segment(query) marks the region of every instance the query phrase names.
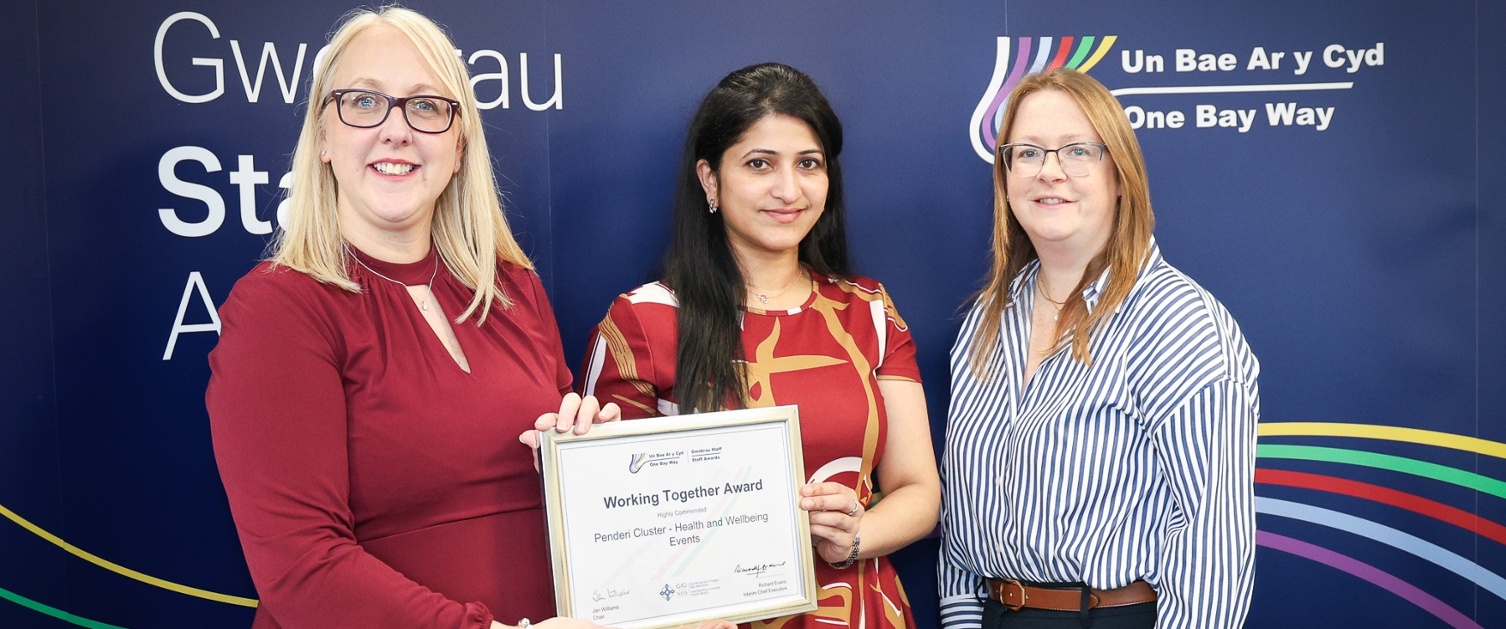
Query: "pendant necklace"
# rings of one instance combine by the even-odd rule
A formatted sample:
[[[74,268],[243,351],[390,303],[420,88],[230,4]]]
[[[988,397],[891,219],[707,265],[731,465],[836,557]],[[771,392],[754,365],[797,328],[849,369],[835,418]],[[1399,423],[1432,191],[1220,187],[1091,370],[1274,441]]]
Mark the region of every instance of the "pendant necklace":
[[[783,287],[773,294],[776,296],[781,296],[800,280],[805,279],[806,275],[802,267],[800,274],[789,282]],[[760,292],[750,288],[754,295],[762,304],[767,305],[769,302],[769,294],[766,292]]]
[[[1049,288],[1045,286],[1045,278],[1043,273],[1038,272],[1037,276],[1036,285],[1037,292],[1042,298],[1055,307],[1056,312],[1053,316],[1053,321],[1059,320],[1060,312],[1065,304],[1065,299],[1059,302],[1052,299],[1048,293]]]
[[[346,248],[347,253],[361,266],[376,276],[404,287],[407,289],[408,285],[388,277],[377,271],[365,263],[356,255],[349,248],[347,243]],[[422,300],[420,304],[421,311],[428,311],[429,298],[433,296],[432,285],[437,273],[440,260],[437,254],[433,272],[430,279],[426,285],[426,296]]]

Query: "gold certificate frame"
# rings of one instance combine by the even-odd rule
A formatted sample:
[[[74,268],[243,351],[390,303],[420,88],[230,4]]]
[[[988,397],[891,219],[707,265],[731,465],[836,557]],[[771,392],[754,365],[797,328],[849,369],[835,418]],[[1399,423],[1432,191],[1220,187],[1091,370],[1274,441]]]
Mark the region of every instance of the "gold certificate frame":
[[[661,629],[712,619],[746,622],[816,610],[816,591],[808,514],[798,507],[804,475],[798,411],[795,405],[624,421],[594,426],[585,436],[544,431],[540,448],[558,614],[623,629]]]

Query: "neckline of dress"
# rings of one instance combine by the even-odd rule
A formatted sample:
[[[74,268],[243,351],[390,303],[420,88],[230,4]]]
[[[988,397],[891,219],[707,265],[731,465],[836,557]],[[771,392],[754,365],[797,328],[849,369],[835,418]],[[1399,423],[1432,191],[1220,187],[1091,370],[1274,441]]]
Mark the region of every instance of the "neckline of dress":
[[[757,315],[768,316],[788,316],[798,314],[810,309],[814,304],[820,289],[820,285],[825,279],[813,270],[808,270],[810,285],[810,293],[805,301],[800,305],[790,309],[769,309],[759,308],[747,303],[744,307],[745,312]]]
[[[407,263],[399,263],[386,261],[376,258],[347,242],[345,247],[356,260],[349,266],[359,269],[365,264],[366,268],[361,271],[369,271],[387,280],[407,286],[428,285],[435,276],[437,266],[445,266],[436,262],[437,248],[431,245],[428,254],[418,261]]]

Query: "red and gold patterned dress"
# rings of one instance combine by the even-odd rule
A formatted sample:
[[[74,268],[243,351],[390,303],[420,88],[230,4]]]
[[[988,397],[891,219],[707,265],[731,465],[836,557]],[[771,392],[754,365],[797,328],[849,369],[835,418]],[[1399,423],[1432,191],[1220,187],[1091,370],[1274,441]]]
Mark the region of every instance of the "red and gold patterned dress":
[[[887,427],[886,409],[877,382],[882,379],[920,382],[912,336],[879,282],[863,277],[836,279],[812,272],[813,294],[801,307],[786,311],[744,310],[742,335],[747,363],[746,407],[798,404],[800,411],[804,463],[810,482],[838,482],[853,488],[865,506],[875,500],[872,473],[883,453]],[[622,406],[624,419],[679,414],[674,392],[678,302],[673,292],[662,283],[650,283],[616,298],[605,318],[593,332],[582,373],[582,392]],[[752,629],[790,629],[841,626],[860,628],[914,627],[913,615],[898,576],[886,557],[874,557],[842,570],[816,560],[819,609],[810,613],[751,623]]]

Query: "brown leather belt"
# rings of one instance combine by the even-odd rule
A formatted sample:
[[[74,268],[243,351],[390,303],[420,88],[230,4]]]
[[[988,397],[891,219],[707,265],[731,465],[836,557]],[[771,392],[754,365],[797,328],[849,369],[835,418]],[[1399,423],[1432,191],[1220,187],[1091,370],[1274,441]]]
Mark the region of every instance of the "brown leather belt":
[[[1026,585],[1014,579],[988,579],[989,597],[999,602],[1012,611],[1027,608],[1060,611],[1080,611],[1082,607],[1082,590],[1078,588],[1049,588]],[[1135,581],[1130,585],[1110,590],[1090,589],[1088,608],[1107,608],[1154,602],[1157,597],[1154,589],[1144,581]]]

